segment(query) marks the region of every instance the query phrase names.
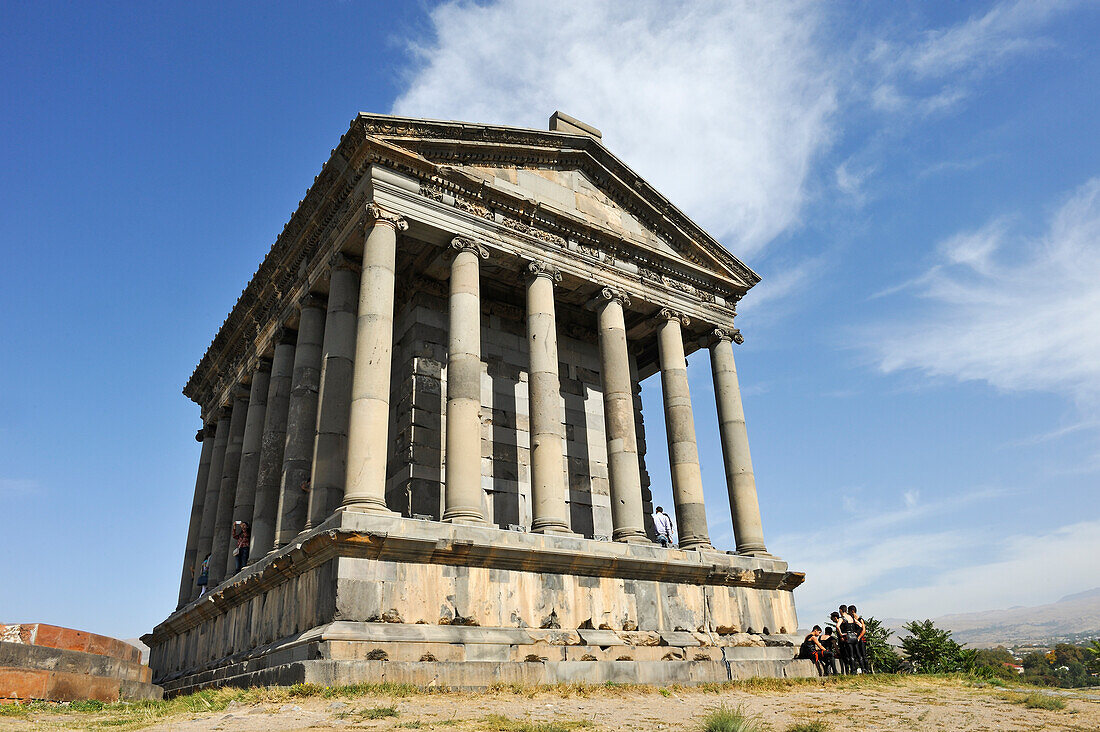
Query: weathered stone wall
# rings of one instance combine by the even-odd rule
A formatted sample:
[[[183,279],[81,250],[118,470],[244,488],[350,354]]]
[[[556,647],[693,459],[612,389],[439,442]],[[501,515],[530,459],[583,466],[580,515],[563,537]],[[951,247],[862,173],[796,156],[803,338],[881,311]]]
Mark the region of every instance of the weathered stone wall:
[[[722,676],[735,656],[762,673],[780,672],[795,652],[787,635],[798,627],[791,591],[802,579],[778,559],[687,551],[553,535],[524,534],[491,528],[343,512],[251,567],[228,584],[178,611],[147,637],[155,680],[174,691],[221,683],[291,683],[308,678],[371,680],[375,661],[429,664],[430,668],[404,668],[409,679],[450,678],[496,680],[486,669],[470,670],[433,664],[491,661],[499,663],[645,662],[704,662],[718,665],[706,671],[666,668],[670,680]],[[531,671],[507,671],[519,678],[555,678],[581,672],[563,666],[531,676]],[[582,672],[585,679],[615,678],[626,671],[602,668]],[[317,661],[359,664],[353,668],[299,665]],[[383,669],[388,680],[396,666]]]
[[[391,403],[395,426],[387,485],[388,507],[405,515],[422,514],[437,520],[442,516],[445,474],[447,338],[448,314],[443,284],[421,280],[407,288],[396,319]],[[482,481],[487,519],[502,529],[514,524],[530,527],[532,521],[527,346],[523,311],[510,305],[485,299],[482,318]],[[566,456],[563,464],[571,529],[584,537],[610,536],[612,531],[605,431],[598,344],[560,334],[558,341],[560,391]],[[636,402],[644,509],[650,512],[649,479],[644,463],[644,438],[640,398]]]

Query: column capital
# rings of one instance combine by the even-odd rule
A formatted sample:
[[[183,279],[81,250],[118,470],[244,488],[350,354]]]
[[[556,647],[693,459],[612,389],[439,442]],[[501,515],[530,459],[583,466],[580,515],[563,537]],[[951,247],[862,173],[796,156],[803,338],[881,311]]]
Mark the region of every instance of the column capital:
[[[554,283],[559,283],[562,279],[562,274],[558,268],[544,261],[532,261],[527,263],[527,275],[528,279],[533,279],[539,277],[547,278]]]
[[[212,418],[215,422],[215,424],[223,420],[230,420],[232,409],[232,403],[220,405],[213,413]]]
[[[196,434],[195,438],[197,442],[203,442],[207,434],[208,427],[204,426],[203,428],[198,430]]]
[[[284,325],[276,329],[273,338],[274,345],[288,344],[292,345],[296,343],[297,335],[297,331]]]
[[[653,318],[657,320],[666,322],[672,320],[676,320],[680,322],[680,324],[686,327],[690,324],[690,318],[684,314],[669,308],[661,308]]]
[[[625,309],[629,307],[631,303],[629,295],[625,292],[619,289],[609,286],[605,286],[585,305],[590,309],[598,310],[603,306],[613,301],[618,303]]]
[[[269,373],[272,367],[272,363],[271,359],[265,358],[260,358],[254,368],[254,372],[262,372]]]
[[[345,270],[357,273],[361,272],[361,266],[347,255],[345,253],[337,251],[330,256],[328,263],[330,270]]]
[[[731,341],[738,344],[742,344],[744,340],[740,330],[736,328],[731,329],[715,328],[706,334],[707,345],[709,346],[722,341]]]
[[[479,243],[466,237],[456,236],[451,240],[450,249],[454,255],[463,251],[471,251],[482,259],[488,259],[489,253],[487,249]]]
[[[324,309],[326,306],[326,297],[311,292],[307,292],[298,302],[298,307],[301,311],[307,308],[317,308]]]
[[[246,385],[242,383],[239,383],[234,386],[231,392],[232,398],[236,400],[248,400],[250,396],[250,388]]]
[[[366,205],[365,212],[368,226],[372,226],[383,224],[390,226],[396,231],[404,231],[408,229],[408,223],[406,219],[398,214],[384,209],[372,201]]]

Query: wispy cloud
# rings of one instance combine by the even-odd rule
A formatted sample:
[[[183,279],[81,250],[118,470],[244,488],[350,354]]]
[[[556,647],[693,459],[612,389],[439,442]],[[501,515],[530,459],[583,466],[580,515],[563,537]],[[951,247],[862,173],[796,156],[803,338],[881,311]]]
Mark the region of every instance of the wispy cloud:
[[[798,223],[807,198],[807,181],[819,156],[830,146],[834,131],[840,69],[828,59],[820,34],[823,26],[821,6],[808,0],[782,3],[730,3],[718,0],[683,5],[647,0],[632,2],[545,3],[534,0],[505,0],[487,5],[456,1],[431,11],[435,40],[417,49],[419,62],[408,89],[394,104],[395,113],[543,127],[549,114],[557,108],[601,128],[609,147],[739,255],[749,256]]]
[[[862,343],[883,373],[915,368],[931,376],[984,381],[1003,390],[1051,390],[1091,404],[1100,397],[1100,181],[1099,177],[1080,186],[1052,215],[1044,234],[1031,238],[1013,229],[1012,222],[998,218],[972,232],[962,232],[941,243],[935,264],[908,288],[920,302],[920,316],[874,326],[862,335]]]
[[[1041,34],[1044,24],[1066,10],[1081,3],[1070,0],[1043,2],[1028,0],[1006,0],[994,4],[984,13],[975,15],[956,25],[927,31],[920,38],[900,40],[879,39],[868,57],[870,63],[880,69],[881,77],[870,93],[871,106],[882,112],[914,114],[925,116],[951,111],[967,98],[978,80],[1003,68],[1014,57],[1052,45]]]

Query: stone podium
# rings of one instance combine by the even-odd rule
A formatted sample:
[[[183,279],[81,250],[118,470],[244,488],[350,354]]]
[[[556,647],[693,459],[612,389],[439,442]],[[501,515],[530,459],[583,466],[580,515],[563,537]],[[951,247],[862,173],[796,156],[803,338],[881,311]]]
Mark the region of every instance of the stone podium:
[[[604,148],[597,129],[556,112],[547,131],[361,114],[355,119],[227,318],[183,392],[202,408],[201,448],[177,610],[145,637],[156,682],[173,694],[219,684],[351,683],[380,680],[474,688],[497,682],[712,682],[740,676],[812,674],[809,663],[792,661],[797,623],[791,592],[804,578],[766,550],[734,358],[736,303],[760,278]],[[710,540],[685,356],[709,347],[736,548],[722,552]],[[639,382],[660,373],[679,546],[666,549],[655,543]],[[230,534],[235,519],[252,524],[250,562],[238,573]],[[195,582],[209,555],[209,593]]]

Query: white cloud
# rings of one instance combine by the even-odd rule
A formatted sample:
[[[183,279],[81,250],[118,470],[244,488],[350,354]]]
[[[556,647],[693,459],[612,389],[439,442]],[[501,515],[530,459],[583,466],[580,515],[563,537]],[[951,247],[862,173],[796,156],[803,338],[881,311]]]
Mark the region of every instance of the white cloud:
[[[937,263],[907,288],[921,301],[916,315],[910,312],[897,322],[875,326],[862,339],[884,373],[914,368],[929,375],[964,380],[982,380],[1005,390],[1040,390],[1061,393],[1091,404],[1100,396],[1100,178],[1096,178],[1079,187],[1052,216],[1045,233],[1032,239],[1012,230],[1004,220],[997,219],[975,231],[958,234],[941,244]]]
[[[556,108],[601,128],[608,147],[740,256],[748,257],[797,223],[807,197],[807,181],[816,160],[832,142],[839,67],[829,61],[818,36],[823,22],[819,6],[809,0],[783,3],[710,1],[680,6],[654,0],[623,3],[609,1],[544,3],[533,0],[507,0],[487,5],[451,1],[430,14],[437,38],[416,50],[421,63],[405,93],[394,103],[394,113],[541,127]]]

